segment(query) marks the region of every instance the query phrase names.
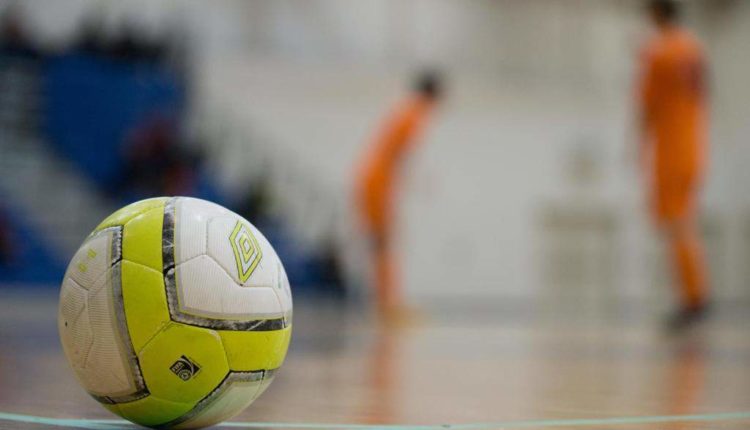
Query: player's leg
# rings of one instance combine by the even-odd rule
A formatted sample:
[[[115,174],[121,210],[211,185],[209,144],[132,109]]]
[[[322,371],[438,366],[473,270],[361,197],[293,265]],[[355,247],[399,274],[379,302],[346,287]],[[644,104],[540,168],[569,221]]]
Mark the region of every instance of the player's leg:
[[[396,271],[390,239],[391,235],[390,209],[387,199],[387,193],[379,187],[363,187],[357,197],[357,204],[362,226],[368,242],[368,255],[371,271],[371,279],[370,284],[374,294],[376,306],[379,312],[384,313],[398,305],[400,299],[397,295],[396,276]]]
[[[683,220],[673,227],[670,244],[672,251],[673,264],[677,272],[681,293],[683,307],[687,309],[696,309],[705,305],[707,297],[707,283],[703,249],[699,233],[693,220]]]
[[[672,186],[665,190],[661,198],[661,222],[668,244],[675,281],[681,304],[680,310],[671,317],[669,323],[672,328],[679,328],[688,325],[703,316],[708,300],[708,286],[707,273],[702,243],[698,228],[695,207],[695,202],[698,191],[695,180],[691,178],[673,178],[671,182]]]
[[[398,307],[400,303],[399,290],[397,285],[396,266],[393,256],[390,238],[388,234],[389,229],[385,229],[377,234],[374,253],[375,271],[375,276],[376,280],[375,285],[377,305],[381,312],[387,312]]]

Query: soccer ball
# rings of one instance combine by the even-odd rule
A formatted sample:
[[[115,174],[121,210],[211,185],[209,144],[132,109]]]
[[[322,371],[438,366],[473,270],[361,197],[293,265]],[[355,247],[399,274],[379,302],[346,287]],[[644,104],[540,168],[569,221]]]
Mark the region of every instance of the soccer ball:
[[[88,237],[74,256],[66,272],[61,289],[58,325],[64,352],[80,383],[91,396],[112,412],[141,425],[175,428],[194,428],[212,425],[235,415],[255,400],[268,387],[284,359],[291,336],[292,298],[286,273],[273,248],[253,225],[238,215],[218,205],[194,198],[175,197],[143,200],[122,208],[105,219]]]

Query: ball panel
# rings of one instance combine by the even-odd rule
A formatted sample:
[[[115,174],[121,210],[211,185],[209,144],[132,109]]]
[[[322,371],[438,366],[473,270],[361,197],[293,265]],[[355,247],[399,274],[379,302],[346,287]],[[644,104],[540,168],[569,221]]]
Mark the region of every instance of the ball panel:
[[[283,311],[287,314],[291,313],[293,306],[291,291],[287,275],[283,266],[274,251],[276,259],[277,272],[276,279],[276,290],[277,296],[281,304]]]
[[[66,271],[66,278],[70,278],[83,288],[87,290],[91,288],[107,271],[113,262],[113,258],[119,257],[119,253],[113,256],[112,248],[113,234],[102,233],[98,233],[87,238],[74,255]]]
[[[170,320],[164,283],[164,279],[162,273],[151,268],[123,259],[121,269],[121,279],[124,308],[130,337],[134,351],[140,351],[151,338]]]
[[[177,206],[184,211],[192,212],[195,214],[203,214],[199,217],[203,219],[203,222],[207,222],[210,218],[224,215],[233,214],[233,212],[222,206],[209,201],[191,197],[177,197]]]
[[[211,219],[208,224],[208,253],[215,261],[221,265],[237,284],[244,286],[274,286],[276,282],[276,269],[273,256],[274,254],[265,238],[248,222],[237,215],[232,214]]]
[[[121,227],[109,227],[92,234],[84,243],[77,254],[84,255],[88,260],[83,271],[79,262],[73,261],[68,269],[69,280],[74,283],[72,273],[93,273],[92,267],[108,267],[88,288],[88,293],[83,302],[88,316],[86,321],[80,320],[81,324],[86,324],[91,333],[91,345],[83,362],[76,364],[71,355],[70,338],[65,336],[61,337],[67,355],[74,365],[78,379],[86,390],[101,401],[127,400],[142,395],[140,375],[127,331],[122,305],[120,269]]]
[[[227,374],[229,370],[219,335],[213,330],[184,325],[179,323],[170,322],[168,326],[153,338],[138,355],[145,382],[151,394],[159,398],[173,402],[194,404],[213,391],[221,382]]]
[[[191,198],[178,198],[175,205],[176,219],[175,249],[177,262],[183,262],[206,253],[207,223],[213,217],[220,216],[229,213],[226,209],[212,203],[202,200]]]
[[[63,281],[60,300],[60,309],[58,325],[62,345],[71,365],[77,372],[84,367],[85,361],[93,341],[89,321],[87,306],[87,291],[71,279],[67,278]]]
[[[149,267],[160,272],[162,271],[162,227],[164,215],[164,205],[161,204],[156,207],[139,214],[127,222],[124,227],[122,243],[122,255],[124,259]]]
[[[208,404],[193,416],[185,421],[173,427],[176,429],[193,429],[206,427],[233,417],[253,402],[261,392],[262,381],[235,381],[230,384],[217,396],[211,399]]]
[[[284,360],[291,337],[291,325],[283,329],[274,331],[258,332],[228,331],[219,331],[231,371],[251,371],[276,369],[280,367]]]
[[[89,295],[87,308],[93,337],[93,343],[85,364],[85,376],[82,380],[84,387],[92,394],[103,396],[114,397],[126,395],[136,391],[136,384],[127,358],[130,354],[130,348],[120,336],[112,289],[110,280],[112,276],[118,276],[117,270],[110,270],[114,273],[103,276],[99,285],[94,286],[94,291]]]
[[[163,400],[151,394],[150,396],[131,402],[114,405],[117,409],[114,412],[123,417],[144,426],[156,426],[166,423],[182,416],[188,412],[193,408],[193,404],[188,404]]]
[[[135,217],[154,208],[163,207],[168,198],[164,197],[160,197],[156,198],[148,199],[136,202],[122,208],[112,214],[99,224],[94,231],[96,232],[109,227],[126,225],[125,224]]]
[[[258,396],[262,395],[265,391],[271,384],[275,378],[276,374],[276,372],[272,372],[266,374],[261,382],[261,386],[257,395]]]
[[[277,318],[282,316],[281,307],[274,291],[270,288],[259,287],[253,288],[242,288],[209,256],[203,255],[176,266],[177,289],[181,311],[190,315],[213,319],[250,321],[251,320]]]

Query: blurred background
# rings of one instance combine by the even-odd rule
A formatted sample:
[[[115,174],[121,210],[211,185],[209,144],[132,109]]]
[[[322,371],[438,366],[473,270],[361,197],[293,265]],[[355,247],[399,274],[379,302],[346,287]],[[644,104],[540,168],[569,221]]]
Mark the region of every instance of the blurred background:
[[[114,209],[139,198],[157,195],[192,195],[223,203],[258,224],[279,250],[296,288],[359,297],[368,295],[352,219],[351,195],[357,163],[390,106],[404,94],[414,71],[425,65],[440,67],[446,79],[446,98],[410,159],[398,197],[397,246],[405,294],[409,302],[452,306],[454,298],[479,305],[534,300],[590,301],[590,310],[632,302],[664,304],[671,296],[668,273],[649,222],[635,156],[637,141],[634,94],[638,52],[649,32],[642,2],[624,0],[452,1],[366,0],[354,5],[335,0],[295,1],[121,1],[0,1],[0,159],[1,179],[0,282],[4,285],[56,285],[73,250],[97,222]],[[729,0],[685,2],[685,22],[703,41],[711,63],[711,156],[700,220],[710,262],[715,299],[726,301],[749,298],[750,198],[743,185],[750,180],[747,112],[750,107],[750,60],[741,54],[750,35],[750,3]]]

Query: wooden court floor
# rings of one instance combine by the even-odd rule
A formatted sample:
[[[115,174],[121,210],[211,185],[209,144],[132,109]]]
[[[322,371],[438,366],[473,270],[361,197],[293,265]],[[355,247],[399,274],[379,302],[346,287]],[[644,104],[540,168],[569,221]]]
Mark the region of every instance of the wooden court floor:
[[[520,312],[494,311],[491,304],[478,313],[466,305],[459,311],[425,310],[410,324],[380,325],[359,309],[324,302],[299,299],[295,304],[294,336],[287,361],[270,389],[254,404],[232,422],[217,428],[317,429],[466,430],[505,429],[709,429],[750,429],[750,311],[720,312],[703,326],[677,337],[662,333],[652,312],[615,318],[597,317],[573,311],[543,310],[530,307]],[[106,412],[77,385],[60,349],[56,328],[56,292],[52,289],[30,294],[0,293],[0,429],[42,429],[65,428],[100,429],[135,428]]]

